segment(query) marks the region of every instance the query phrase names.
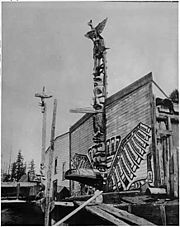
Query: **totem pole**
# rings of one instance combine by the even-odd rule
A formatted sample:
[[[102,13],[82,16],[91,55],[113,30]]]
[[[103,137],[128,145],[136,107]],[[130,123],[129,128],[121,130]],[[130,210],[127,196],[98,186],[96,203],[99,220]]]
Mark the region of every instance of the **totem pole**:
[[[104,40],[101,34],[107,22],[107,18],[94,28],[92,24],[92,20],[87,24],[91,27],[91,31],[85,34],[85,36],[93,41],[93,57],[94,61],[93,76],[94,87],[93,92],[94,95],[93,100],[93,107],[95,111],[93,118],[93,127],[94,133],[93,140],[94,144],[92,148],[88,152],[91,157],[92,165],[93,163],[93,168],[97,169],[101,172],[103,176],[105,176],[106,170],[106,152],[105,148],[106,140],[106,119],[105,106],[105,102],[107,95],[106,87],[107,83],[106,60],[106,50],[109,49],[105,47]]]
[[[45,92],[45,87],[43,87],[43,89],[42,93],[37,93],[36,92],[35,97],[37,97],[41,99],[41,102],[39,104],[41,107],[41,111],[43,115],[42,124],[42,143],[41,158],[40,171],[41,175],[44,175],[44,167],[45,157],[46,141],[46,115],[47,109],[45,101],[45,99],[50,98],[53,96],[51,95],[47,95]]]

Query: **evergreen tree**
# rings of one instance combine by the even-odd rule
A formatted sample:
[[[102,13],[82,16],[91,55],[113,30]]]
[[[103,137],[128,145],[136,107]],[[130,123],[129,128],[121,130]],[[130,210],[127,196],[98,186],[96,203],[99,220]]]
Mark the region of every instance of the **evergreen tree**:
[[[29,178],[30,181],[34,180],[35,176],[35,166],[34,159],[32,159],[29,165],[29,172],[28,170],[29,174],[28,172]]]
[[[12,182],[14,180],[16,180],[16,162],[13,162],[12,165],[11,174],[11,178]]]
[[[174,103],[179,103],[179,91],[176,89],[172,91],[169,97]]]
[[[29,171],[33,173],[34,175],[35,173],[35,166],[34,159],[32,159],[29,165]]]
[[[22,176],[26,173],[26,165],[24,165],[23,161],[24,159],[21,153],[21,150],[19,150],[17,157],[16,165],[17,163],[16,167],[17,171],[17,181],[19,181]]]
[[[21,153],[21,150],[19,150],[16,160],[12,165],[11,178],[13,180],[19,181],[22,176],[26,173],[26,166],[23,161],[24,159]]]

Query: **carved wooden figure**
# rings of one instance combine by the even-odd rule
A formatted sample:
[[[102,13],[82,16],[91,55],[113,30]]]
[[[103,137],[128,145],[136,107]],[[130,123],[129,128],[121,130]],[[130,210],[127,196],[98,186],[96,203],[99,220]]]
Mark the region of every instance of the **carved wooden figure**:
[[[103,37],[100,35],[102,32],[106,24],[107,20],[107,18],[106,18],[94,28],[92,24],[92,20],[87,24],[91,27],[91,31],[87,32],[85,36],[93,41],[93,54],[94,64],[93,75],[94,87],[93,91],[94,95],[93,100],[93,108],[98,111],[102,111],[100,113],[96,113],[93,118],[93,123],[94,135],[93,139],[94,145],[89,151],[89,153],[94,168],[96,168],[101,171],[104,172],[106,171],[106,153],[105,149],[106,137],[106,124],[105,126],[106,119],[105,110],[106,88],[106,61],[105,59],[106,49]]]

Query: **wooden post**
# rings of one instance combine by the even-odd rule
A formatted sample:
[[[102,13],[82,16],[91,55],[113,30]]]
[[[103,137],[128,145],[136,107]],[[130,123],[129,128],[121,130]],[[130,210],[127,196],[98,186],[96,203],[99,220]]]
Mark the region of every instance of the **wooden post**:
[[[45,205],[45,217],[44,224],[45,226],[49,226],[49,218],[51,202],[52,194],[51,180],[52,172],[53,163],[54,147],[55,128],[56,114],[57,105],[57,101],[55,98],[54,100],[54,104],[53,115],[51,131],[50,149],[49,154],[49,162],[47,174],[47,184],[46,193],[45,200],[46,198]]]
[[[46,103],[44,103],[44,109],[42,123],[42,146],[41,159],[41,163],[45,164],[44,163],[45,161],[45,157],[46,143]]]
[[[17,199],[19,199],[20,191],[20,183],[17,183]]]
[[[71,169],[71,157],[72,159],[71,154],[71,129],[69,132],[69,169]],[[72,195],[72,187],[71,189],[72,185],[72,181],[70,179],[69,181],[70,195]]]
[[[167,225],[166,214],[165,205],[160,205],[160,213],[162,221],[162,225],[165,226]]]
[[[173,160],[173,146],[172,133],[169,138],[169,173],[170,177],[169,175],[170,180],[169,178],[170,186],[170,194],[173,195],[174,193],[174,169],[173,165],[174,167]],[[172,131],[171,117],[168,117],[168,129],[171,133]]]
[[[179,193],[179,175],[178,171],[179,167],[178,159],[179,161],[178,156],[178,149],[176,149],[173,154],[174,166],[174,197],[178,198],[179,194],[178,191]]]
[[[41,111],[43,113],[42,126],[42,143],[41,158],[41,172],[43,169],[45,159],[45,155],[46,139],[46,106],[45,99],[53,97],[50,95],[45,94],[45,87],[43,87],[43,89],[42,93],[37,93],[36,92],[35,97],[37,97],[41,99],[41,102],[39,103],[42,108]]]
[[[169,166],[170,168],[169,162],[170,164],[169,160],[170,162],[170,142],[169,138],[166,138],[165,142],[164,140],[165,145],[166,159],[165,166],[166,164],[166,182],[167,190],[167,194],[170,195],[170,171],[168,170],[170,170]]]
[[[154,183],[155,187],[158,187],[160,183],[159,180],[160,180],[160,176],[159,159],[159,155],[157,151],[157,143],[156,126],[156,114],[155,97],[153,96],[152,83],[151,81],[149,85],[150,97],[150,102],[151,114],[151,118],[152,136],[152,151],[154,166],[154,171],[153,169],[154,175]]]
[[[160,142],[160,138],[157,138],[157,151],[159,154],[159,161],[160,175],[160,185],[164,185],[165,181],[164,178],[165,180],[164,171],[164,164],[166,163],[163,163],[163,152],[162,143]]]

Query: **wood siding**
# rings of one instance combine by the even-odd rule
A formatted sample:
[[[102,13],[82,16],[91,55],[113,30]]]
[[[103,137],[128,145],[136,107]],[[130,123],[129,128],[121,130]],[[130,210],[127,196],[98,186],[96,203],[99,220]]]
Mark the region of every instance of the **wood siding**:
[[[150,106],[150,99],[149,84],[146,85],[136,90],[130,94],[114,102],[107,106],[106,119],[107,117],[107,139],[111,137],[119,135],[123,138],[135,127],[137,126],[139,122],[142,122],[150,126],[151,125]]]
[[[68,188],[69,188],[69,181],[64,179],[63,176],[63,163],[65,163],[64,166],[64,174],[69,168],[69,154],[70,156],[69,147],[69,133],[65,133],[65,134],[59,136],[55,138],[54,145],[53,165],[52,168],[52,182],[51,180],[52,185],[55,180],[57,180],[57,187],[60,186],[64,186]],[[49,161],[49,152],[50,148],[49,146],[45,153],[45,166],[44,173],[45,171],[45,176],[47,176],[47,173]],[[57,161],[56,174],[55,172],[55,158]],[[46,179],[44,183],[45,185],[47,184]]]
[[[71,157],[74,158],[72,157],[76,154],[74,153],[83,154],[87,154],[87,152],[90,146],[94,145],[93,144],[92,137],[93,139],[93,122],[92,117],[90,117],[83,123],[73,131],[71,133]]]
[[[69,133],[67,133],[63,135],[58,137],[55,139],[54,148],[54,153],[53,170],[53,174],[52,181],[57,180],[57,184],[58,186],[62,186],[69,187],[69,181],[64,179],[63,172],[64,170],[64,174],[69,168]],[[57,171],[55,175],[55,168],[54,163],[55,165],[55,159],[57,159]],[[64,168],[63,166],[64,164]]]

